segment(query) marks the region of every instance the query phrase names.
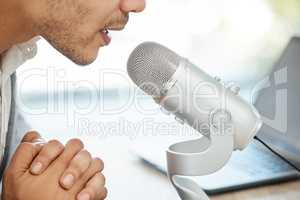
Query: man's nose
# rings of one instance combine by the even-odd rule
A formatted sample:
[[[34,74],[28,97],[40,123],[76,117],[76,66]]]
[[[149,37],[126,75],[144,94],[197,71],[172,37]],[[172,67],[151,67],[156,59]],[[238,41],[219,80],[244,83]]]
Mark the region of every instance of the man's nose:
[[[145,8],[146,4],[146,0],[122,0],[120,6],[122,11],[126,13],[133,12],[142,12]]]

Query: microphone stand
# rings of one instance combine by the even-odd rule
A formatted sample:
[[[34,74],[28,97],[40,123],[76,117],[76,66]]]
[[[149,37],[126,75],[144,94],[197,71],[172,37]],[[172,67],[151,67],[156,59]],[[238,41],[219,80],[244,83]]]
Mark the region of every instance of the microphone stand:
[[[167,152],[167,166],[169,178],[176,190],[182,200],[210,200],[207,195],[199,185],[187,176],[202,176],[211,174],[221,169],[227,163],[231,156],[234,149],[234,138],[233,131],[228,131],[227,127],[232,126],[231,122],[224,124],[227,126],[215,126],[211,125],[209,135],[203,136],[199,139],[181,142],[170,146]]]

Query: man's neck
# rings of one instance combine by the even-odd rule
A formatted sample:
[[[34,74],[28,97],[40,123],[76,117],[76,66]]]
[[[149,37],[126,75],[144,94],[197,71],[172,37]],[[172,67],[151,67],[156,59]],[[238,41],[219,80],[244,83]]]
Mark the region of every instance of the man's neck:
[[[24,42],[30,39],[35,36],[30,20],[25,16],[21,9],[18,5],[14,0],[10,0],[8,1],[1,1],[0,4],[0,56],[7,50],[12,46],[18,43]]]

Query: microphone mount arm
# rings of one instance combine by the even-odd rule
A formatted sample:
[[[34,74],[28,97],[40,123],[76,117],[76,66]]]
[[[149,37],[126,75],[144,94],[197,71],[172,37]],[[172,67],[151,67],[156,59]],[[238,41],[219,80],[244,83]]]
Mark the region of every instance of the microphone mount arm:
[[[211,174],[217,171],[223,167],[229,160],[234,149],[234,139],[232,134],[228,133],[220,134],[220,130],[212,126],[209,136],[202,136],[201,138],[194,140],[177,143],[170,146],[167,152],[167,166],[169,178],[171,182],[177,191],[182,200],[209,200],[209,199],[205,192],[193,181],[186,176],[201,176]],[[210,143],[208,148],[202,148],[207,146],[208,141]]]

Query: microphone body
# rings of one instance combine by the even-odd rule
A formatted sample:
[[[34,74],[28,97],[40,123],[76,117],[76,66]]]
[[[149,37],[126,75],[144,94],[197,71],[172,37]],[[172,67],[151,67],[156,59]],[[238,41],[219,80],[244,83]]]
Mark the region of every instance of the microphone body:
[[[236,86],[229,83],[227,87],[217,78],[212,77],[190,62],[186,59],[182,58],[179,67],[164,87],[162,96],[157,103],[161,105],[167,111],[175,115],[178,120],[186,123],[195,129],[200,133],[204,135],[209,134],[211,127],[222,129],[218,134],[233,134],[234,138],[234,150],[244,150],[251,141],[261,127],[261,122],[259,114],[254,107],[241,98],[235,90]]]
[[[234,150],[243,150],[251,141],[263,125],[259,114],[253,106],[249,104],[238,95],[239,88],[231,83],[225,84],[221,82],[219,78],[214,78],[209,75],[186,59],[180,56],[163,46],[153,42],[147,42],[138,46],[132,53],[129,58],[127,66],[128,74],[136,85],[149,95],[161,106],[165,113],[173,114],[176,120],[181,123],[186,123],[199,132],[203,136],[195,140],[181,142],[171,145],[167,152],[167,166],[169,178],[182,200],[208,200],[209,198],[201,188],[186,176],[196,176],[207,175],[215,172],[222,168],[229,160]]]

